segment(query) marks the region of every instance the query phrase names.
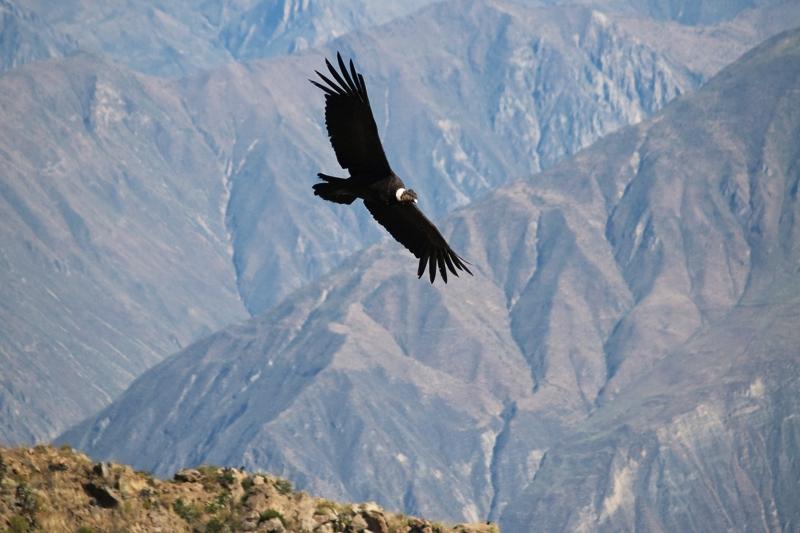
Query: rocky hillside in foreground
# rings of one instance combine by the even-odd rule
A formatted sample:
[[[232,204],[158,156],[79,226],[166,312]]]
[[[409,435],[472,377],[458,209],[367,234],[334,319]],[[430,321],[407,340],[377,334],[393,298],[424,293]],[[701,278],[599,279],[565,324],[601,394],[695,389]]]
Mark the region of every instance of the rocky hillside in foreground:
[[[369,531],[373,533],[497,533],[497,528],[490,525],[448,525],[386,512],[375,504],[341,504],[294,491],[289,481],[260,473],[249,473],[238,469],[207,466],[179,471],[172,480],[164,481],[125,465],[93,462],[90,458],[67,447],[38,446],[34,448],[0,449],[0,528],[13,533],[32,531],[82,533],[116,531],[143,532],[246,532],[281,533],[285,531],[303,531],[321,533]]]

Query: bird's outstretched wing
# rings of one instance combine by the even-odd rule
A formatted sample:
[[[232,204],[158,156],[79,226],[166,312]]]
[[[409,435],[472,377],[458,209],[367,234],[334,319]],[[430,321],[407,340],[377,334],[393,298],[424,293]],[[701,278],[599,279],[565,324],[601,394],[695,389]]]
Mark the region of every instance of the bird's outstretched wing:
[[[427,266],[431,283],[434,282],[437,267],[445,283],[447,283],[447,269],[458,277],[458,270],[462,270],[472,275],[465,261],[452,250],[434,224],[430,222],[416,206],[410,203],[391,203],[387,204],[377,201],[364,200],[364,204],[376,220],[399,242],[412,252],[419,259],[418,278],[423,275]]]
[[[386,158],[371,109],[363,76],[355,70],[352,59],[349,63],[349,73],[340,55],[336,53],[340,72],[326,59],[326,64],[333,80],[319,72],[315,71],[325,84],[312,80],[308,80],[324,91],[326,100],[325,119],[329,136],[339,164],[350,172],[351,177],[364,180],[378,180],[391,174],[391,169]]]

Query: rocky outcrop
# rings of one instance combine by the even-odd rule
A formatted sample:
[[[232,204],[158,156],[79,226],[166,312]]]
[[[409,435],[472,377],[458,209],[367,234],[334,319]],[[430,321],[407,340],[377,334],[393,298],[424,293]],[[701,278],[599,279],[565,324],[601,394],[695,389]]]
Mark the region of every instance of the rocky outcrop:
[[[0,527],[16,532],[31,531],[61,532],[122,530],[136,532],[245,532],[278,533],[301,531],[320,533],[348,532],[397,533],[497,533],[497,528],[490,525],[447,525],[388,512],[374,504],[341,504],[294,491],[288,481],[261,473],[249,473],[239,469],[208,466],[179,471],[172,480],[159,480],[146,473],[115,463],[93,463],[90,458],[67,448],[38,447],[16,449],[0,448]]]

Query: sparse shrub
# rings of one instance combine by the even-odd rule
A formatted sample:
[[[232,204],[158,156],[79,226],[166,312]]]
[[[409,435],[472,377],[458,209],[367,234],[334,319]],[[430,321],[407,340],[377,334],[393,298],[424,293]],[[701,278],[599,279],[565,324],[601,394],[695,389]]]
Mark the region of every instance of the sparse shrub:
[[[68,470],[68,466],[66,463],[60,462],[52,462],[54,463],[49,463],[48,466],[49,471],[54,472],[63,472]]]
[[[0,482],[2,482],[5,477],[7,473],[8,468],[1,455],[0,456]]]
[[[244,479],[243,479],[241,483],[242,487],[247,494],[250,491],[254,484],[253,476],[249,476]]]
[[[279,479],[274,480],[274,485],[279,493],[285,495],[291,493],[293,489],[293,486],[291,482],[285,479]]]
[[[330,514],[340,514],[341,510],[340,506],[336,503],[332,501],[325,499],[321,499],[317,504],[315,510],[315,514],[321,514],[319,515]]]
[[[16,489],[16,498],[17,504],[25,515],[31,516],[38,511],[38,503],[36,497],[31,489],[24,483],[20,483]]]
[[[220,480],[221,468],[213,465],[202,465],[196,468],[202,475],[201,483],[206,491],[211,491],[215,490],[215,486],[221,483]]]
[[[279,511],[270,508],[264,511],[259,514],[259,524],[266,521],[270,520],[274,518],[278,518],[285,527],[286,523],[282,513]]]
[[[231,487],[235,482],[236,478],[235,478],[233,470],[228,468],[222,469],[222,473],[219,477],[219,483],[228,487]]]
[[[68,444],[63,444],[59,446],[59,450],[63,452],[71,452],[73,451],[72,447]]]
[[[222,491],[212,500],[208,502],[205,507],[205,511],[212,514],[217,512],[222,509],[225,508],[230,501],[230,493],[226,491]]]
[[[135,509],[132,501],[127,500],[122,502],[121,509],[121,516],[131,518],[135,515]]]
[[[210,514],[215,514],[220,508],[216,501],[212,500],[205,504],[204,509],[205,513]]]
[[[80,526],[76,531],[75,533],[94,533],[94,531],[92,528],[85,526]]]
[[[202,465],[196,468],[204,477],[211,478],[216,480],[219,474],[220,467],[213,465]]]
[[[9,520],[9,533],[26,533],[32,530],[29,521],[25,517],[18,515],[13,515]]]
[[[178,498],[173,505],[173,509],[177,515],[188,523],[194,522],[199,516],[200,512],[195,505],[187,504],[184,502],[182,498]]]
[[[223,522],[216,518],[212,518],[206,525],[205,529],[205,533],[222,533],[229,530]]]
[[[153,479],[152,473],[148,471],[140,470],[135,470],[135,474],[136,474],[146,479],[149,483],[151,479]]]

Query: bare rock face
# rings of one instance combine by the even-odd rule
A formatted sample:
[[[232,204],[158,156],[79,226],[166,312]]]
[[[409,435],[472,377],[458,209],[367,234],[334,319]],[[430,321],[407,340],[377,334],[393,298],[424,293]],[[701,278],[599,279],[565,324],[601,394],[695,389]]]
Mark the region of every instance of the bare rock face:
[[[524,531],[533,523],[547,530],[696,530],[693,520],[713,529],[759,528],[766,515],[775,530],[796,524],[795,456],[797,371],[793,356],[800,341],[795,323],[800,311],[797,180],[799,116],[795,103],[800,80],[800,31],[777,36],[719,74],[694,95],[681,98],[649,120],[608,137],[566,163],[526,181],[502,188],[454,214],[444,229],[455,247],[476,266],[476,277],[432,287],[408,275],[410,257],[390,244],[373,247],[265,314],[196,343],[148,372],[108,409],[61,437],[101,457],[113,454],[160,473],[207,460],[270,468],[312,491],[455,519],[499,521],[507,531]]]
[[[58,426],[109,401],[137,375],[176,348],[236,318],[247,316],[237,294],[217,201],[224,189],[209,158],[214,156],[179,105],[160,82],[140,77],[87,54],[76,54],[62,61],[35,63],[5,74],[0,80],[0,107],[6,127],[0,133],[3,157],[3,223],[0,235],[4,252],[0,310],[5,341],[0,358],[4,371],[0,381],[0,442],[40,441]]]

